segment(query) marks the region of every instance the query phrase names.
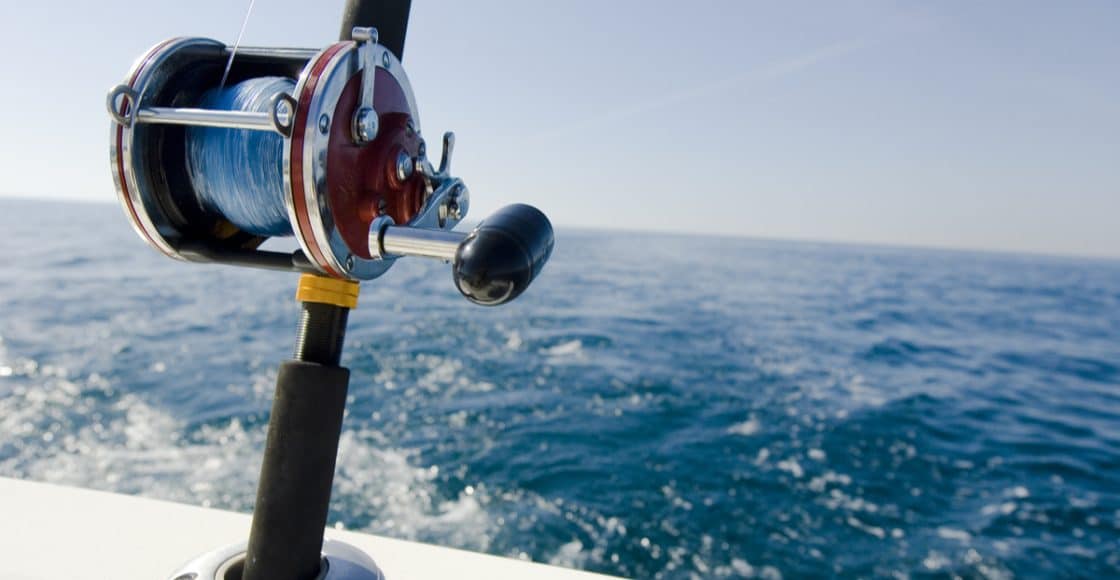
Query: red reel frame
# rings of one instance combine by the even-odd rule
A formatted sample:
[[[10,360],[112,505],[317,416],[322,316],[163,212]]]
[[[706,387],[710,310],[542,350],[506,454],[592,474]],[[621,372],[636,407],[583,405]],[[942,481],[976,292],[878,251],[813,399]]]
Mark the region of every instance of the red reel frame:
[[[385,215],[398,224],[409,224],[423,207],[431,190],[422,171],[413,171],[402,179],[398,169],[398,159],[404,154],[415,166],[423,156],[424,141],[420,138],[418,117],[410,86],[399,61],[385,47],[374,46],[375,77],[372,104],[379,118],[377,137],[361,146],[352,139],[352,121],[359,105],[364,67],[355,42],[340,42],[325,49],[309,62],[296,87],[298,105],[291,138],[285,151],[285,183],[290,204],[289,211],[302,248],[317,266],[337,277],[369,279],[383,272],[391,262],[376,256],[367,243],[372,221]]]

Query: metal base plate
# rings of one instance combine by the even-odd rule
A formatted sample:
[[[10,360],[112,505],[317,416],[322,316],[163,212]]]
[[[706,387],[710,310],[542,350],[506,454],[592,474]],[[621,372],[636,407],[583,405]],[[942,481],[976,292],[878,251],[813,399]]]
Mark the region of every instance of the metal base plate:
[[[323,565],[317,580],[384,580],[384,575],[369,555],[354,546],[328,538],[324,540],[323,551]],[[189,562],[169,577],[172,580],[240,580],[248,542],[239,542],[204,554]]]

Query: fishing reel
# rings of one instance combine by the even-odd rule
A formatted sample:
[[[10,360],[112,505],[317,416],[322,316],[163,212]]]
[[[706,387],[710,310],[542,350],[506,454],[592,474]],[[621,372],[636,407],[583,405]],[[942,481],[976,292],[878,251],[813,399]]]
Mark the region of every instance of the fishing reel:
[[[467,234],[450,231],[467,215],[471,195],[462,180],[450,174],[454,135],[444,134],[439,165],[430,162],[413,92],[398,56],[379,43],[376,28],[353,28],[352,39],[318,50],[232,47],[204,38],[174,38],[158,44],[136,62],[124,83],[111,90],[106,101],[112,120],[111,163],[119,199],[132,226],[145,242],[173,259],[300,271],[353,281],[371,280],[385,273],[399,256],[422,256],[452,262],[454,283],[466,298],[481,305],[503,304],[519,295],[538,274],[552,252],[553,232],[547,216],[531,206],[517,204],[500,209]],[[294,235],[301,251],[286,253],[260,249],[265,239]]]

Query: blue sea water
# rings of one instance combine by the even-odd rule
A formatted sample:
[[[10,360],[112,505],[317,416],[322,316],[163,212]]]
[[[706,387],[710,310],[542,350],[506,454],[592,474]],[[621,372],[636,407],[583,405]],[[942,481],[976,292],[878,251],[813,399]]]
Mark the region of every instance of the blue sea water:
[[[406,260],[364,289],[351,319],[344,361],[354,373],[329,520],[342,527],[641,578],[873,576],[916,577],[1095,577],[1120,575],[1120,262],[1097,260],[645,234],[561,231],[552,263],[525,296],[507,307],[483,310],[457,296],[445,265]],[[0,200],[0,474],[245,511],[251,510],[276,365],[292,348],[297,316],[293,275],[173,262],[142,245],[114,206]]]

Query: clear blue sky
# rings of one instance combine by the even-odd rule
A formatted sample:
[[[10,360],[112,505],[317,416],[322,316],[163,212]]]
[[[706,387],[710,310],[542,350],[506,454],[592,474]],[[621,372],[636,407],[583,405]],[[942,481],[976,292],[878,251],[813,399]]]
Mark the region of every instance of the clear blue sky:
[[[415,0],[405,58],[429,141],[448,128],[458,134],[455,168],[473,190],[472,218],[519,199],[544,208],[558,224],[779,237],[1120,256],[1120,2],[849,2],[457,1]],[[6,2],[0,22],[0,45],[7,69],[0,96],[3,133],[0,142],[0,195],[113,200],[104,96],[148,46],[173,35],[207,36],[233,43],[248,1],[212,0]],[[247,44],[319,47],[335,40],[342,1],[258,0],[246,33]]]

